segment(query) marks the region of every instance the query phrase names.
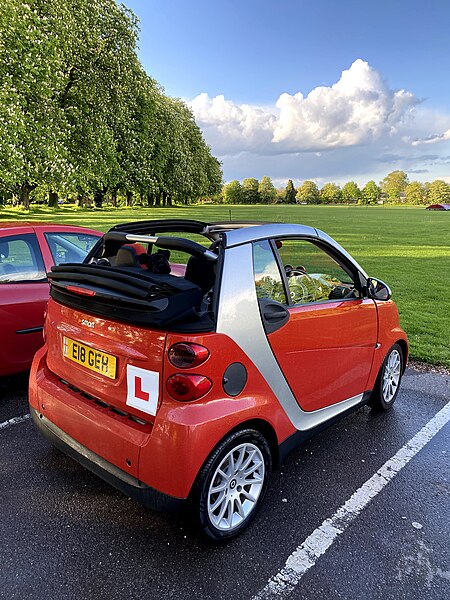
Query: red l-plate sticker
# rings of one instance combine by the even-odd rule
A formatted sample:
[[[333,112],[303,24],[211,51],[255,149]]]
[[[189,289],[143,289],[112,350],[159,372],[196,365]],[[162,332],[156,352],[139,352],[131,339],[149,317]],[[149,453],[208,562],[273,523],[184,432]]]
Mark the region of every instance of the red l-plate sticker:
[[[150,399],[150,393],[142,389],[142,378],[138,376],[135,376],[135,390],[134,392],[135,398],[144,401],[148,402]]]

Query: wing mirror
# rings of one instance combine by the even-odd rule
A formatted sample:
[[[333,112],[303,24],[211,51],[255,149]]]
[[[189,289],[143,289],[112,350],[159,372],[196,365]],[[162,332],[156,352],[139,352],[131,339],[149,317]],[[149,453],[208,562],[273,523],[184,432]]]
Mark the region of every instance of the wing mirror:
[[[369,277],[367,281],[368,296],[376,300],[385,301],[390,299],[392,294],[390,289],[388,285],[382,281],[374,278]]]

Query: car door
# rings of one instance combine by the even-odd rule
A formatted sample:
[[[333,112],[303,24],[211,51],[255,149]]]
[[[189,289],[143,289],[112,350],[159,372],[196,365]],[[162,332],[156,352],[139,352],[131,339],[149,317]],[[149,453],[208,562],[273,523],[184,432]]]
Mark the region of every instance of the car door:
[[[308,240],[292,239],[266,241],[254,245],[254,265],[257,294],[263,306],[262,315],[271,349],[300,407],[306,411],[314,411],[365,393],[377,339],[377,311],[373,300],[363,297],[358,289],[357,275],[345,262],[344,258],[331,254],[331,249]],[[281,327],[275,326],[278,319]],[[287,315],[283,318],[283,307]]]
[[[0,329],[1,333],[0,356],[0,375],[23,371],[29,368],[33,356],[36,351],[43,343],[42,331],[44,310],[48,300],[49,287],[46,277],[46,272],[36,236],[31,228],[24,232],[0,236]]]

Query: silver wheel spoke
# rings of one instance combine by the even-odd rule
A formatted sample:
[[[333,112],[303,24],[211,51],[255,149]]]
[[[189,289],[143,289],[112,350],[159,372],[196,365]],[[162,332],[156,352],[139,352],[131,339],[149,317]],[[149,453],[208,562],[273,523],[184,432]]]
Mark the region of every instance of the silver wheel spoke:
[[[395,348],[390,354],[386,362],[386,363],[383,375],[382,390],[383,397],[385,402],[389,403],[393,401],[399,385],[401,374],[401,358],[399,353]]]
[[[241,467],[241,470],[245,470],[248,467],[252,460],[256,452],[256,450],[254,450],[250,452],[249,455]]]
[[[208,492],[207,505],[208,514],[211,522],[219,531],[231,531],[240,525],[249,517],[256,505],[264,485],[265,471],[264,458],[260,449],[252,443],[243,443],[230,450],[223,458],[213,474]]]
[[[237,507],[237,511],[239,515],[243,520],[246,516],[242,505],[242,503],[239,497],[237,497],[235,501],[235,503]]]
[[[253,465],[246,470],[244,472],[244,477],[246,478],[250,475],[255,471],[260,468],[262,463],[260,462],[258,462]]]
[[[225,490],[227,486],[227,481],[225,480],[216,486],[211,487],[210,492],[211,493],[213,494],[214,493],[220,492]]]
[[[241,468],[245,453],[245,447],[244,447],[240,449],[238,458],[235,464],[235,471],[239,471],[240,467]]]
[[[220,522],[224,516],[228,507],[229,502],[228,498],[224,498],[222,505],[217,518],[217,523],[221,523]]]
[[[249,493],[245,490],[242,490],[242,495],[243,495],[249,500],[252,502],[255,502],[256,500],[256,498],[254,497]]]
[[[216,501],[212,504],[211,509],[210,507],[211,512],[213,512],[219,507],[222,502],[224,502],[225,496],[225,492],[222,492],[218,497]]]

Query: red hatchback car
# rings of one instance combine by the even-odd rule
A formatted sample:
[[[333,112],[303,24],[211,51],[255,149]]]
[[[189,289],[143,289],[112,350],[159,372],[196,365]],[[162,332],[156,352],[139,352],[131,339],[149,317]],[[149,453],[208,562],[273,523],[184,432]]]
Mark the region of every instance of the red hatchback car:
[[[239,534],[250,522],[261,503],[271,471],[299,443],[365,404],[385,411],[393,406],[407,360],[408,344],[387,284],[368,276],[359,264],[336,242],[317,228],[291,224],[211,223],[183,220],[135,222],[112,228],[94,248],[82,265],[61,265],[51,269],[51,294],[45,326],[46,344],[35,356],[30,377],[29,407],[35,424],[54,444],[112,484],[155,509],[170,509],[190,500],[202,529],[212,540],[225,541]]]
[[[102,234],[95,230],[71,226],[36,223],[12,222],[0,222],[0,338],[2,342],[0,346],[0,377],[29,369],[35,352],[44,344],[42,334],[45,308],[49,297],[49,285],[46,274],[52,266],[68,262],[82,262]]]

